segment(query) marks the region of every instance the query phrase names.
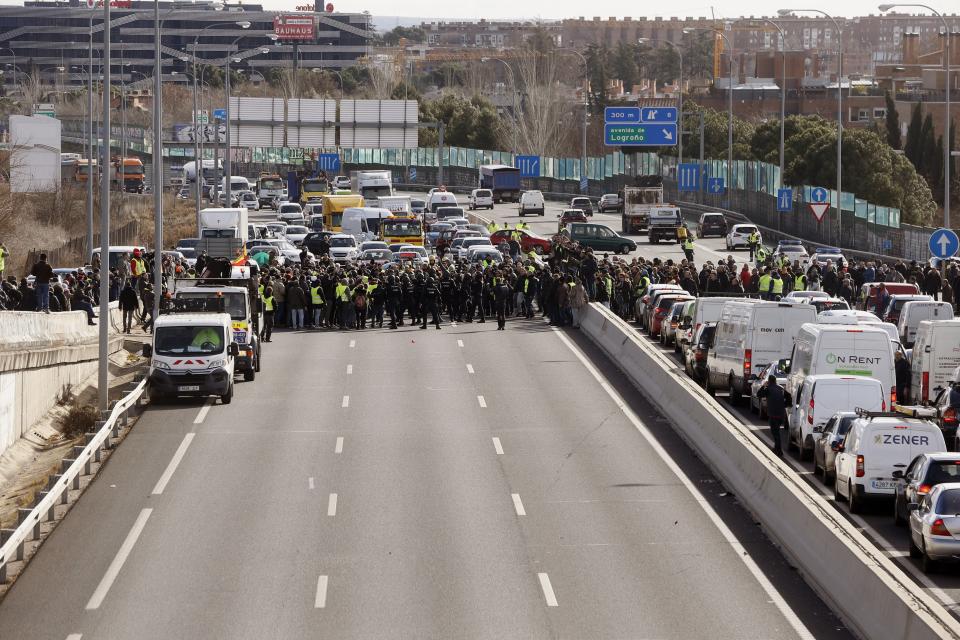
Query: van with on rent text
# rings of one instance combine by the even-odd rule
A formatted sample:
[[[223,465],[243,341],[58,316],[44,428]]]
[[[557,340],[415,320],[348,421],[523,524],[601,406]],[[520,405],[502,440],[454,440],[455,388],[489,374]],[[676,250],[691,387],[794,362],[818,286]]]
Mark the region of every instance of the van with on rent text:
[[[861,512],[863,500],[877,498],[890,499],[894,497],[897,484],[894,472],[905,470],[913,459],[920,454],[946,451],[946,445],[940,429],[931,422],[894,413],[861,411],[851,426],[843,442],[832,445],[836,451],[836,479],[834,487],[836,501],[848,500],[851,514]]]
[[[878,379],[889,393],[887,405],[889,409],[895,401],[894,348],[888,333],[884,328],[866,325],[812,324],[802,325],[796,335],[787,381],[787,390],[795,400],[806,377],[814,375],[829,374],[844,376],[859,376]]]
[[[725,303],[721,311],[707,363],[708,376],[704,387],[711,394],[716,390],[729,390],[731,402],[738,403],[745,394],[749,398],[753,377],[771,363],[789,357],[793,344],[793,339],[802,325],[816,321],[816,309],[811,304],[767,301],[755,302],[734,301]]]

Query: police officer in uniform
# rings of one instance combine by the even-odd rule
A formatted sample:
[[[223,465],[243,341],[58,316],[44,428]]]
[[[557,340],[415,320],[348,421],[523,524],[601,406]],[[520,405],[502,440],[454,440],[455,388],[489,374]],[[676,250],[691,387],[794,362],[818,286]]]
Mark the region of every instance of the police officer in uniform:
[[[386,299],[387,309],[390,319],[390,323],[389,327],[394,330],[398,328],[398,316],[400,324],[402,324],[402,309],[401,305],[402,289],[395,275],[390,274],[387,279],[387,294]]]
[[[748,239],[748,245],[750,254],[749,259],[752,261],[754,258],[759,242],[759,235],[755,229],[749,234]]]
[[[271,342],[272,332],[274,324],[274,317],[276,306],[273,294],[273,289],[270,285],[264,289],[263,296],[263,304],[264,326],[261,335],[261,339],[265,342]]]
[[[688,262],[692,263],[694,259],[694,244],[691,238],[688,235],[683,241],[682,247],[686,258]]]
[[[511,290],[505,279],[501,275],[494,276],[494,285],[493,289],[494,303],[498,325],[498,330],[504,330],[508,303],[511,297]]]
[[[421,308],[420,312],[422,319],[421,329],[427,329],[427,316],[428,312],[432,317],[432,321],[438,331],[441,327],[440,322],[439,310],[440,308],[441,292],[434,277],[430,276],[422,285],[420,300],[421,304]]]

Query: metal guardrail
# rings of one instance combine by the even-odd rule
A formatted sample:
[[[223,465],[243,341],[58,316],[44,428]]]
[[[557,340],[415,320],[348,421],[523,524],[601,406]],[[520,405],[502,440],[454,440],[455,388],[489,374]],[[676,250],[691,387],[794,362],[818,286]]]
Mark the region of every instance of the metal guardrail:
[[[76,446],[73,450],[73,458],[66,458],[61,461],[61,472],[51,477],[45,490],[38,494],[40,498],[32,509],[20,509],[17,529],[0,529],[0,585],[7,581],[7,565],[11,562],[24,560],[25,543],[41,538],[41,523],[55,520],[55,509],[57,504],[68,505],[70,489],[80,490],[80,477],[91,474],[93,462],[101,463],[102,451],[110,446],[111,441],[119,437],[120,429],[127,426],[130,410],[135,407],[139,409],[146,386],[145,378],[114,405],[105,420],[97,422],[98,430],[85,436],[86,444],[82,447]]]

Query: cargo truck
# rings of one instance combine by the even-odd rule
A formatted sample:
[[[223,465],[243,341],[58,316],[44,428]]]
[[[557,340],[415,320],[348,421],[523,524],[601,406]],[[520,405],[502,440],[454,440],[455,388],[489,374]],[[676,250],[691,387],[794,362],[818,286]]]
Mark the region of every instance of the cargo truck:
[[[520,169],[504,165],[481,165],[480,170],[480,180],[479,187],[491,190],[493,194],[494,203],[507,202],[519,202],[521,187]]]
[[[622,219],[622,232],[626,234],[645,232],[649,225],[651,208],[662,206],[664,202],[664,195],[661,176],[657,175],[638,176],[636,180],[636,186],[624,187],[622,195],[623,206]]]
[[[235,259],[241,252],[248,238],[248,212],[245,207],[237,208],[207,208],[200,211],[198,219],[198,236],[200,240],[197,246],[197,251],[205,251],[209,257]]]
[[[382,170],[376,170],[372,171],[354,171],[350,173],[351,181],[351,188],[353,192],[363,197],[365,201],[372,200],[378,198],[392,196],[392,175],[390,171]]]
[[[145,180],[145,172],[143,162],[138,158],[124,157],[126,158],[113,158],[111,162],[110,174],[111,186],[114,190],[123,191],[129,193],[143,193]]]
[[[255,191],[257,197],[261,208],[274,206],[274,202],[283,201],[286,191],[287,184],[279,174],[270,174],[263,172],[257,179]]]

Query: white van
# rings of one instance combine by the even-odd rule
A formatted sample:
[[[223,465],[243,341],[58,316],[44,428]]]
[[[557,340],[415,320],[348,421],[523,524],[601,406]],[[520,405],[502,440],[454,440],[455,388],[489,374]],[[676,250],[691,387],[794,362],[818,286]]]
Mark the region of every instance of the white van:
[[[867,325],[805,324],[797,331],[786,388],[793,398],[797,398],[806,376],[826,374],[869,377],[879,380],[890,393],[890,403],[894,401],[895,387],[894,364],[894,349],[887,331],[879,327]]]
[[[921,321],[927,320],[931,321],[950,320],[954,318],[952,303],[932,301],[907,301],[900,311],[898,323],[898,333],[902,344],[907,348],[912,348],[915,341],[917,329]]]
[[[960,366],[960,319],[920,322],[916,335],[911,364],[912,379],[911,386],[911,404],[928,404],[936,398],[940,389],[949,387],[952,380],[956,379],[953,372]]]
[[[395,217],[390,211],[384,208],[368,207],[350,207],[343,210],[341,233],[354,236],[360,242],[377,239],[380,233],[380,224],[383,219]]]
[[[867,498],[893,498],[897,480],[893,476],[894,471],[904,470],[917,455],[924,453],[942,452],[947,450],[941,430],[931,422],[896,414],[863,412],[852,424],[843,442],[837,444],[835,497],[838,501],[845,499],[849,501],[850,512],[856,513],[861,510],[862,501]]]
[[[693,305],[688,320],[681,317],[681,323],[677,330],[676,339],[676,344],[679,352],[688,345],[692,343],[693,338],[699,326],[707,322],[715,322],[719,321],[722,308],[726,302],[739,300],[750,301],[751,299],[721,296],[713,297],[698,297]]]
[[[437,208],[444,206],[458,206],[457,198],[453,193],[445,191],[434,191],[428,196],[427,203],[427,210],[432,213],[436,212]]]
[[[807,376],[800,388],[798,395],[793,398],[794,404],[788,415],[788,444],[797,447],[801,461],[813,455],[815,434],[820,433],[833,414],[839,411],[849,411],[860,408],[869,411],[886,411],[888,408],[885,389],[879,380],[858,376],[843,376],[832,374]]]
[[[519,203],[519,214],[521,217],[529,214],[544,216],[545,212],[545,204],[544,197],[541,191],[537,190],[531,190],[522,192]]]
[[[737,403],[743,395],[749,396],[752,376],[773,362],[788,357],[793,346],[793,339],[802,325],[816,321],[816,309],[812,305],[783,302],[763,301],[759,302],[727,301],[722,308],[711,348],[708,354],[706,389],[710,394],[715,389],[730,389],[731,402]]]
[[[490,189],[480,188],[471,191],[469,198],[469,210],[475,210],[481,208],[493,210],[494,206],[493,194]]]

